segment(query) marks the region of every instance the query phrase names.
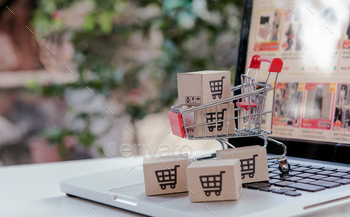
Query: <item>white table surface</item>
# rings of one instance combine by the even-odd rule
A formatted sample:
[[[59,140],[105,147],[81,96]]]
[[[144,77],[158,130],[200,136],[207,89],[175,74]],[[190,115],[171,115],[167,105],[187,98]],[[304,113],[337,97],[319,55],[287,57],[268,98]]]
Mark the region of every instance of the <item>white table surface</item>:
[[[6,217],[19,216],[51,217],[60,216],[87,216],[91,217],[96,216],[116,216],[120,217],[131,216],[143,216],[138,214],[93,202],[73,197],[66,196],[59,188],[59,181],[63,179],[116,169],[127,166],[131,167],[142,162],[142,158],[107,158],[105,159],[97,159],[62,162],[42,164],[0,167],[0,216]],[[350,216],[350,205],[332,208],[309,216]],[[93,207],[94,207],[87,215],[85,214]]]
[[[0,167],[0,217],[25,216],[46,217],[65,216],[87,216],[91,217],[96,216],[116,216],[121,217],[128,216],[143,216],[138,214],[116,208],[85,200],[68,196],[59,190],[59,181],[68,178],[117,169],[123,167],[130,165],[130,167],[141,162],[141,158],[107,158],[105,159],[97,159],[62,162],[16,166]],[[86,214],[94,205],[94,208],[86,215]]]

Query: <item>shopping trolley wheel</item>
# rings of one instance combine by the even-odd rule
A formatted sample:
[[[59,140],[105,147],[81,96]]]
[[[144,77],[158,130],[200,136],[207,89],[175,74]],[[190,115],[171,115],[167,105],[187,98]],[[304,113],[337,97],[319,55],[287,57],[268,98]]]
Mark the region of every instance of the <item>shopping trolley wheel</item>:
[[[216,191],[215,194],[217,196],[219,196],[221,192],[220,191]]]
[[[173,190],[175,188],[175,184],[171,184],[170,186]]]
[[[221,99],[222,97],[222,95],[217,96]]]
[[[166,189],[166,185],[161,185],[161,189],[164,190]]]
[[[254,174],[249,174],[249,177],[252,178],[254,177]]]
[[[280,172],[282,172],[282,174],[288,174],[290,170],[290,165],[287,160],[287,157],[283,156],[285,157],[280,157],[282,158],[278,159],[279,169]]]
[[[289,163],[286,169],[285,167],[284,171],[280,165],[279,167],[279,171],[283,173],[284,174],[289,174],[290,169],[290,165]]]
[[[241,175],[241,179],[244,179],[245,177],[245,175]]]
[[[211,96],[214,98],[212,99],[216,99],[216,95]]]
[[[205,193],[206,196],[210,196],[211,192],[207,191]]]

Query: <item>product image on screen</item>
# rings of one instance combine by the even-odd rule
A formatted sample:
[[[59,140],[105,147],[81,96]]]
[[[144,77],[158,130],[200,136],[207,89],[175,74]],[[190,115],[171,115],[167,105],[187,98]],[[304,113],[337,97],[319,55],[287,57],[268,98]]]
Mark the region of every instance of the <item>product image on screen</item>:
[[[254,50],[257,51],[262,51],[277,50],[279,49],[280,37],[282,22],[282,18],[283,10],[270,10],[266,11],[262,11],[259,15],[259,19],[257,27],[258,34],[256,36]]]
[[[330,129],[331,125],[331,118],[332,102],[334,93],[330,92],[330,84],[312,83],[307,83],[305,87],[305,94],[304,109],[302,121],[302,127],[306,128],[325,129]]]
[[[273,124],[277,126],[292,126],[297,127],[300,125],[299,121],[300,117],[300,112],[303,96],[303,92],[298,90],[298,83],[278,83],[276,87],[276,94],[275,111],[273,120]]]
[[[336,100],[336,104],[334,114],[334,118],[333,129],[336,130],[345,130],[350,131],[350,105],[349,96],[350,84],[338,84],[337,87],[337,91],[336,96],[337,94]]]

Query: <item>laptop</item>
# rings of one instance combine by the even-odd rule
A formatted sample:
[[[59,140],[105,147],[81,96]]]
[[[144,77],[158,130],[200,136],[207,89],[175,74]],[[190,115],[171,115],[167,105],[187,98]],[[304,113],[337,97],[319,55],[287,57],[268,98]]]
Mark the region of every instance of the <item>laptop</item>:
[[[244,7],[235,86],[241,84],[240,76],[246,72],[249,60],[254,55],[271,58],[279,57],[285,62],[277,84],[271,83],[276,89],[272,118],[263,118],[261,124],[266,125],[273,124],[272,138],[285,144],[288,150],[287,156],[290,169],[287,175],[283,175],[279,169],[279,163],[275,160],[268,160],[269,181],[243,185],[243,193],[239,200],[233,201],[194,203],[190,202],[188,193],[172,194],[146,197],[142,165],[142,158],[135,158],[135,165],[129,165],[121,169],[67,179],[60,182],[60,189],[69,196],[73,196],[150,216],[257,216],[300,216],[320,212],[329,208],[350,203],[350,119],[350,82],[346,83],[350,76],[350,69],[347,65],[350,41],[349,2],[342,1],[330,3],[324,3],[309,1],[305,2],[296,0],[287,1],[257,0],[245,0]],[[250,137],[228,139],[229,143],[236,147],[244,146],[248,144],[264,144],[260,138]],[[279,155],[282,151],[279,145],[267,144],[268,157]],[[262,66],[256,79],[261,80],[266,74],[267,69]],[[196,160],[208,158],[208,156],[200,157],[196,156]],[[135,168],[130,173],[131,166]],[[128,174],[127,176],[117,174]]]

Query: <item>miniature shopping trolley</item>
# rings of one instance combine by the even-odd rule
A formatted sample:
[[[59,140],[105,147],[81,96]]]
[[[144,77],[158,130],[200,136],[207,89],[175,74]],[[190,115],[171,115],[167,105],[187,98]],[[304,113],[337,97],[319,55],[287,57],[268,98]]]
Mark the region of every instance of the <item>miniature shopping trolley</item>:
[[[175,165],[174,169],[170,169],[160,170],[155,171],[156,176],[162,190],[165,190],[167,185],[169,185],[173,190],[176,186],[177,182],[177,168],[181,166],[177,165]]]
[[[190,108],[185,108],[180,105],[174,105],[168,113],[172,129],[173,134],[185,138],[192,140],[209,139],[215,139],[220,142],[224,149],[226,143],[227,147],[235,148],[226,139],[230,138],[251,137],[260,137],[264,142],[265,149],[270,141],[283,148],[283,154],[268,158],[268,160],[277,159],[279,164],[279,168],[282,173],[288,173],[290,167],[287,161],[286,152],[286,146],[282,143],[267,136],[272,134],[273,124],[276,85],[278,76],[282,69],[283,63],[280,58],[269,59],[267,58],[262,58],[258,55],[254,55],[251,59],[246,74],[241,74],[241,85],[231,87],[231,97],[220,99],[210,103]],[[260,83],[256,81],[256,77],[262,61],[270,63],[265,83]],[[216,116],[211,117],[210,121],[207,120],[203,123],[198,123],[198,113],[204,113],[206,118],[210,109],[216,111]],[[215,90],[215,86],[222,84],[215,82],[209,86],[215,91],[222,92],[222,87]],[[224,119],[218,112],[228,112]],[[254,78],[248,73],[252,70],[255,70]],[[233,94],[238,90],[242,92],[237,95]],[[214,157],[217,155],[213,154],[207,158]],[[192,117],[191,122],[187,117]],[[235,107],[229,105],[233,103]],[[220,110],[224,106],[225,110]],[[222,131],[218,133],[220,127]],[[203,127],[206,128],[203,133]],[[202,160],[200,158],[194,160]],[[198,133],[200,130],[202,133]],[[233,108],[234,112],[231,111]]]
[[[203,189],[207,189],[205,190],[204,191],[205,195],[209,197],[213,191],[214,193],[215,191],[215,195],[218,196],[221,194],[222,186],[222,174],[226,172],[225,171],[221,171],[220,174],[216,175],[212,175],[200,176],[200,178],[201,184]]]

